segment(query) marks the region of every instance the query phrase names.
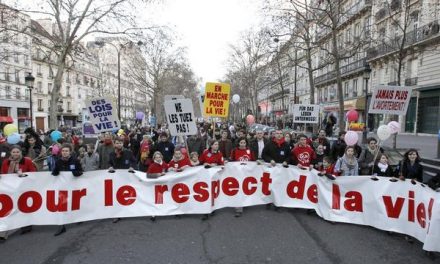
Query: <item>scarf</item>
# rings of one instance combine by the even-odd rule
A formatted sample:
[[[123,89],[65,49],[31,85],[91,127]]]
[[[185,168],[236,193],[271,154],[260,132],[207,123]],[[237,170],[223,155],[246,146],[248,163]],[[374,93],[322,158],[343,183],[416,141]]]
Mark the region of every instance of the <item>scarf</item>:
[[[389,165],[388,164],[384,164],[379,162],[377,165],[381,172],[385,172],[387,169]]]
[[[356,164],[356,159],[353,157],[349,159],[345,154],[344,154],[342,158],[341,169],[343,171],[350,171],[354,169]]]
[[[19,163],[22,158],[21,159],[21,155],[19,158],[15,160],[10,157],[9,160],[8,174],[15,173],[17,173],[19,169]]]
[[[121,158],[122,156],[123,150],[121,149],[115,149],[116,157],[117,158]]]
[[[275,138],[274,137],[273,141],[278,147],[281,147],[284,142],[285,142],[285,138],[284,137],[280,139],[279,140]]]
[[[368,146],[367,148],[369,152],[373,155],[373,158],[375,156],[378,150],[378,147],[375,148],[377,149],[372,150],[374,149],[372,149]]]

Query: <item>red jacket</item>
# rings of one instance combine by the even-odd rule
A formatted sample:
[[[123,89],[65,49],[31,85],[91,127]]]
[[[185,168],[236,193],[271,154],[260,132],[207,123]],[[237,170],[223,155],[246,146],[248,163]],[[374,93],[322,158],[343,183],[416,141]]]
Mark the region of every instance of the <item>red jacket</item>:
[[[335,165],[334,164],[330,164],[327,168],[325,168],[321,165],[319,169],[320,172],[327,174],[335,175],[338,176],[338,173],[335,173],[334,170]]]
[[[154,162],[150,164],[148,168],[147,173],[163,173],[167,171],[168,167],[167,163],[163,161],[162,164],[161,164]]]
[[[245,149],[234,148],[231,154],[231,160],[234,161],[255,161],[253,154],[250,149],[247,148]]]
[[[224,161],[222,153],[219,151],[215,152],[217,153],[213,153],[208,149],[206,149],[202,154],[199,159],[199,160],[201,164],[210,163],[210,164],[215,163],[218,165],[223,165],[224,163]]]
[[[175,164],[178,164],[177,169],[179,169],[185,166],[192,166],[191,162],[190,161],[187,157],[184,157],[184,158],[176,162],[175,162],[173,158],[168,164],[168,168],[175,168]]]
[[[36,170],[36,168],[32,162],[32,160],[31,159],[27,157],[24,157],[20,160],[19,165],[19,169],[21,169],[23,173],[28,172],[35,172]],[[5,159],[1,167],[1,174],[7,174],[9,169],[10,161],[9,159]],[[17,172],[16,170],[15,174]]]
[[[292,157],[295,164],[299,164],[303,166],[307,167],[311,165],[313,160],[316,159],[316,155],[313,149],[308,145],[304,146],[299,146],[298,144],[291,152]]]

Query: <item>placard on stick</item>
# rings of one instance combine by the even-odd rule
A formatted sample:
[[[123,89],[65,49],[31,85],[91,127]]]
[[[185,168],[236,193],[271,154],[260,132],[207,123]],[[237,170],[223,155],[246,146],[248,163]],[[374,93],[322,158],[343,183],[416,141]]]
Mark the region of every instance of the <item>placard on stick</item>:
[[[165,101],[164,105],[165,107],[167,121],[171,136],[197,135],[196,119],[195,118],[191,99],[177,99],[173,100]]]
[[[95,133],[110,131],[121,128],[121,125],[117,115],[117,109],[113,101],[110,97],[99,97],[86,100],[86,106],[89,112],[90,121],[93,125],[93,130],[94,128]]]
[[[204,107],[203,112],[205,116],[220,117],[227,117],[228,115],[230,99],[230,85],[226,83],[206,83],[204,101]]]
[[[319,118],[320,106],[318,105],[303,105],[295,104],[293,107],[293,122],[296,123],[317,123],[319,122]]]
[[[394,86],[382,86],[380,85],[374,88],[372,96],[368,113],[373,114],[384,114],[401,115],[405,115],[407,111],[411,97],[412,87]]]

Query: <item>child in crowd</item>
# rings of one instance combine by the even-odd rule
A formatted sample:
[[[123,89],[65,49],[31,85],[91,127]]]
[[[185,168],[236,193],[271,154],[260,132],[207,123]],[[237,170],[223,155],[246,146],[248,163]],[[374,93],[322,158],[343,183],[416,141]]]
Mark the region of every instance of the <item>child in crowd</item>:
[[[167,163],[163,160],[163,156],[161,152],[157,151],[153,154],[153,163],[148,167],[147,174],[147,178],[157,178],[160,176],[165,175],[165,173],[168,169],[168,167]]]
[[[196,166],[200,165],[199,156],[197,152],[192,152],[190,155],[190,161],[192,165],[192,166]]]
[[[174,152],[173,157],[168,166],[169,171],[181,171],[184,169],[192,166],[190,161],[187,157],[182,154],[182,149],[180,148],[175,148]]]

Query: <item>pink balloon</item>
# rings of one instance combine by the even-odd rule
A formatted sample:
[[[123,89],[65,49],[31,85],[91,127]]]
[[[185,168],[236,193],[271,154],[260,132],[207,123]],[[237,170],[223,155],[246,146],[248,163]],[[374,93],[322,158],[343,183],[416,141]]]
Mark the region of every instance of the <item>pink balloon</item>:
[[[352,109],[353,110],[349,110],[346,115],[348,121],[351,122],[356,122],[358,119],[359,115],[357,111]]]
[[[60,150],[58,145],[56,144],[52,146],[52,155],[58,155],[58,154]]]
[[[346,136],[345,134],[344,140],[348,147],[349,146],[354,146],[358,141],[358,134],[354,131],[347,131]]]
[[[395,121],[392,121],[387,124],[387,125],[391,132],[391,134],[398,133],[401,131],[401,127],[400,123],[399,123]]]
[[[253,115],[249,115],[246,117],[246,121],[248,125],[251,125],[255,123],[255,117]]]

